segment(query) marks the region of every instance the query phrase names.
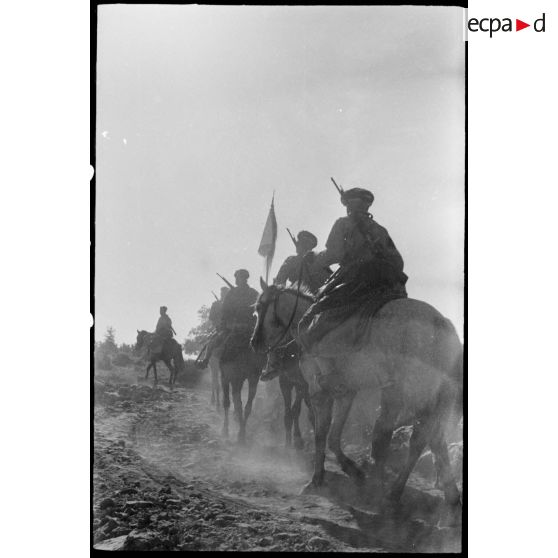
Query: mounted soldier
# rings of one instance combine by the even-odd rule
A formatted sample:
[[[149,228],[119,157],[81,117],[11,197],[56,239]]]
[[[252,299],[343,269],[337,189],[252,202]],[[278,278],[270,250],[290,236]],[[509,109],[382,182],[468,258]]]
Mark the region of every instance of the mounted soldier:
[[[160,316],[157,322],[155,330],[155,334],[149,348],[154,353],[158,353],[162,351],[165,342],[173,337],[176,333],[172,326],[172,319],[167,315],[167,306],[160,306]]]
[[[246,331],[249,333],[253,329],[255,322],[253,306],[258,296],[258,292],[248,285],[249,272],[243,268],[234,272],[236,286],[224,293],[224,287],[221,291],[222,301],[222,305],[220,309],[220,318],[217,311],[212,317],[211,312],[209,318],[216,327],[217,333],[209,342],[199,358],[198,366],[204,368],[208,365],[212,353],[217,347],[221,346],[232,332]]]
[[[327,266],[317,265],[314,258],[315,254],[313,250],[317,244],[317,240],[316,236],[309,232],[303,230],[298,233],[296,240],[291,236],[296,248],[296,255],[290,256],[286,259],[280,268],[273,284],[284,285],[290,280],[291,284],[298,282],[300,278],[302,282],[314,295],[325,282],[333,271]]]
[[[244,269],[239,269],[234,273],[236,286],[228,292],[223,302],[220,329],[224,331],[235,331],[247,329],[252,330],[255,324],[254,309],[254,305],[259,293],[248,285],[249,272]]]
[[[326,334],[342,322],[366,308],[369,316],[374,314],[387,301],[407,296],[405,285],[407,277],[403,271],[404,262],[387,230],[376,222],[368,211],[375,198],[370,191],[360,188],[353,188],[346,191],[340,190],[342,203],[346,208],[347,216],[338,219],[334,224],[327,240],[325,250],[315,255],[313,259],[314,265],[328,266],[334,264],[339,264],[339,268],[319,291],[315,302],[308,310],[299,323],[299,330],[304,350],[312,355],[312,346]],[[321,388],[339,392],[344,389],[332,364],[332,368],[318,379]]]
[[[299,232],[296,240],[287,229],[296,248],[296,255],[289,256],[281,266],[273,283],[277,285],[286,285],[288,280],[292,285],[300,281],[314,296],[332,273],[332,269],[317,262],[313,250],[317,245],[318,241],[316,236],[310,232],[304,230]],[[265,369],[260,379],[264,381],[269,381],[278,375],[283,367],[282,362],[297,356],[298,348],[294,343],[285,349],[269,351],[268,361]]]

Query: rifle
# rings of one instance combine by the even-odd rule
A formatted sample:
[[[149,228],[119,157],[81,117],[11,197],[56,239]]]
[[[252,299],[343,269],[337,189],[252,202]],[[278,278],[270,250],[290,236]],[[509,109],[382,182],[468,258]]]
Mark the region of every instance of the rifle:
[[[337,185],[336,181],[332,178],[334,177],[330,177],[330,178],[337,190],[340,195],[342,195],[344,192],[343,188]]]
[[[286,228],[287,231],[292,241],[295,246],[296,249],[297,247],[297,243],[295,238],[290,231],[289,228]]]
[[[227,285],[229,288],[234,289],[235,287],[224,277],[218,273],[216,273]]]
[[[213,295],[217,302],[218,300],[219,302],[219,299],[216,294],[212,291],[211,291]]]

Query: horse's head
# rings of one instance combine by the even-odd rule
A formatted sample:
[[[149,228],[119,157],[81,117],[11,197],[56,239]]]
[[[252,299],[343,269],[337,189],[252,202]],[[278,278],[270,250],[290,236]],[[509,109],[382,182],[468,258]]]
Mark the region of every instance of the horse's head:
[[[308,303],[304,301],[300,304],[296,301],[299,297],[305,300],[308,296],[301,293],[296,293],[291,290],[273,285],[269,286],[260,278],[262,292],[255,303],[255,311],[257,320],[250,344],[254,351],[263,353],[277,346],[287,335],[292,325],[296,325],[295,314],[297,305],[301,311]]]
[[[148,335],[148,332],[144,330],[140,331],[141,330],[137,330],[137,334],[136,343],[134,350],[136,352],[138,352],[143,346],[145,342],[146,335]]]

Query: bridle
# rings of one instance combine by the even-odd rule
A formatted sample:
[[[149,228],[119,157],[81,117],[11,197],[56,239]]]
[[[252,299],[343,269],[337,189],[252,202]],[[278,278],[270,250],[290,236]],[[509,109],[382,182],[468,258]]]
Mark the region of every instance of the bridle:
[[[272,346],[268,346],[268,353],[279,348],[283,348],[289,345],[294,339],[283,345],[280,345],[291,328],[297,309],[300,296],[301,282],[304,261],[301,261],[300,270],[297,285],[295,304],[289,320],[287,324],[282,323],[278,316],[277,308],[278,298],[284,293],[280,292],[277,293],[273,300],[273,308],[275,319],[284,329],[282,334],[278,341]],[[265,309],[266,312],[270,303],[268,302]],[[263,312],[263,316],[265,316],[265,312]]]

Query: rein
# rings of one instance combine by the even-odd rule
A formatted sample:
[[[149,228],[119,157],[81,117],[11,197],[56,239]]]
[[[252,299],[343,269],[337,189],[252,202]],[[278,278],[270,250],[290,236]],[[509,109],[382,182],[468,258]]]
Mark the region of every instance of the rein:
[[[293,341],[289,341],[286,345],[280,347],[280,344],[290,330],[295,316],[298,305],[301,286],[301,283],[303,268],[304,261],[301,261],[299,275],[297,283],[297,288],[295,304],[290,319],[278,341],[272,346],[268,347],[268,352],[272,351],[276,349],[285,347]],[[277,304],[279,296],[283,293],[279,293],[274,299],[274,311],[277,321],[279,321],[277,311]]]

